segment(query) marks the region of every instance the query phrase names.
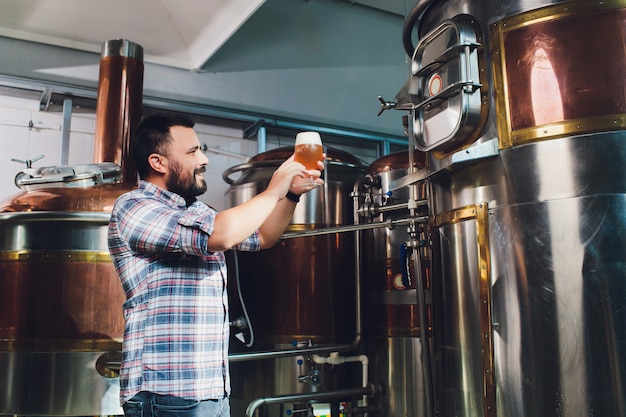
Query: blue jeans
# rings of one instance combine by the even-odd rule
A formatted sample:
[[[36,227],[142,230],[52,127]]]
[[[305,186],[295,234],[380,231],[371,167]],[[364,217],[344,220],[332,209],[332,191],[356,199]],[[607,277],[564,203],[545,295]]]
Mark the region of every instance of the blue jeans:
[[[126,417],[173,417],[177,416],[186,417],[230,417],[230,407],[228,398],[224,398],[216,400],[207,400],[199,401],[186,399],[172,396],[155,394],[153,393],[142,391],[126,402],[123,406],[124,413]]]

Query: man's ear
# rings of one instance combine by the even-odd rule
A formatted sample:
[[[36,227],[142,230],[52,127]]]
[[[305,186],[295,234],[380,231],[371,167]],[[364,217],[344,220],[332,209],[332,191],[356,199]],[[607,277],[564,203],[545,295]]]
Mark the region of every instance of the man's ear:
[[[167,166],[168,162],[166,158],[159,154],[154,153],[149,155],[148,160],[149,164],[153,170],[161,174],[165,174],[167,170]]]

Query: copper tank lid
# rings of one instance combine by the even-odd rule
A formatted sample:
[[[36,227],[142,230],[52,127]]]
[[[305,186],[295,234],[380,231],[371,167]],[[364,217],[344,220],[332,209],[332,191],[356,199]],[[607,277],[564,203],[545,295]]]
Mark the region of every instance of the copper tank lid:
[[[326,158],[326,162],[335,163],[350,164],[358,166],[364,165],[362,161],[351,154],[345,151],[330,147],[325,147]],[[283,161],[293,154],[294,151],[292,146],[282,147],[258,154],[251,158],[249,162],[253,163],[257,162],[274,161]]]
[[[370,165],[367,172],[372,175],[393,170],[400,169],[407,170],[409,167],[409,153],[407,149],[406,151],[397,152],[384,156],[373,162]],[[426,153],[416,150],[415,150],[414,154],[413,167],[417,169],[424,168],[426,167]]]
[[[119,183],[121,168],[115,163],[101,163],[70,166],[46,167],[34,169],[25,169],[16,176],[15,182],[22,192],[5,200],[0,202],[0,212],[68,211],[110,212],[117,197],[136,186]]]

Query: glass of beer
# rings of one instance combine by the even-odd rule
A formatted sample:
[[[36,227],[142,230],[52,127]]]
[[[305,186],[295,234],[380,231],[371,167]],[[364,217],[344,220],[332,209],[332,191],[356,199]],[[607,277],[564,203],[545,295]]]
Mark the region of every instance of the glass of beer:
[[[294,160],[304,165],[306,169],[318,169],[317,162],[323,160],[323,148],[321,138],[318,132],[309,131],[305,132],[299,132],[296,137],[294,153],[295,155]],[[306,185],[310,186],[312,185],[317,186],[318,184],[310,178],[307,181]]]

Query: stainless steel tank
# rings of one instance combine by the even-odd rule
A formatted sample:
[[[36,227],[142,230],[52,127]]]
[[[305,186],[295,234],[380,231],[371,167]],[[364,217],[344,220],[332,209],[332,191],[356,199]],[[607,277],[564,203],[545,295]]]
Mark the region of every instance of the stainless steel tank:
[[[432,247],[432,326],[434,406],[428,414],[446,417],[503,416],[584,417],[625,415],[626,325],[626,226],[624,222],[626,135],[626,53],[624,47],[626,8],[625,1],[419,1],[419,16],[408,23],[418,27],[419,41],[406,51],[412,56],[412,75],[397,98],[397,107],[411,111],[414,141],[428,156],[428,172],[397,180],[391,188],[422,182],[429,186]]]
[[[127,40],[115,40],[104,43],[101,59],[96,127],[96,143],[93,164],[28,169],[18,175],[15,180],[23,192],[0,203],[0,414],[19,415],[120,415],[118,374],[124,325],[122,306],[125,296],[108,253],[107,234],[110,211],[117,197],[137,184],[134,167],[120,161],[126,154],[123,149],[141,114],[143,68],[141,47]]]
[[[289,238],[281,241],[273,248],[255,253],[237,253],[237,268],[230,264],[229,273],[238,270],[238,276],[228,278],[232,321],[244,313],[237,293],[239,290],[250,320],[254,339],[253,345],[247,348],[235,338],[231,340],[231,352],[278,352],[306,347],[348,345],[356,338],[354,237],[352,233],[334,233],[325,235]],[[356,377],[359,382],[360,369],[351,373],[349,365],[331,372],[329,367],[315,365],[302,356],[288,355],[281,357],[280,353],[271,358],[231,363],[233,391],[231,402],[233,413],[257,398],[288,394],[334,390],[343,386]],[[352,200],[350,195],[354,182],[364,174],[366,166],[358,159],[341,150],[326,148],[327,160],[324,172],[325,184],[302,196],[287,232],[352,224]],[[223,176],[230,185],[226,193],[227,206],[231,207],[246,201],[266,187],[275,169],[293,153],[293,147],[272,150],[253,157],[249,162],[227,170]],[[261,415],[271,412],[296,412],[298,405],[284,404],[260,410]],[[236,181],[230,177],[240,174]],[[246,337],[250,337],[250,330],[246,330]]]

